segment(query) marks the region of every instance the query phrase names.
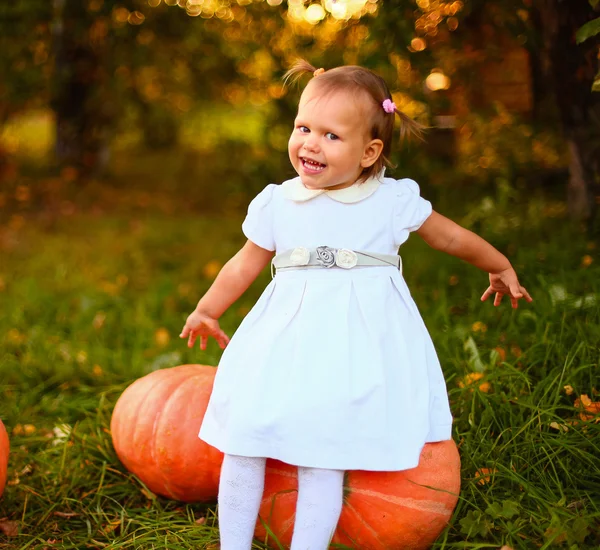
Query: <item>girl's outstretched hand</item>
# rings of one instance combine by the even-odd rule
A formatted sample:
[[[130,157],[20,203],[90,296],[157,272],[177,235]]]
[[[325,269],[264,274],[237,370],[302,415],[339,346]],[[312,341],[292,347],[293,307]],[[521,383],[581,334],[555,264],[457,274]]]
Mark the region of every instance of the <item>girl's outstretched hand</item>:
[[[498,273],[489,273],[490,285],[481,298],[482,302],[486,300],[495,293],[493,305],[499,306],[504,295],[508,295],[510,299],[513,308],[517,308],[519,299],[523,298],[528,302],[532,302],[532,298],[524,287],[520,285],[516,273],[512,267]]]
[[[221,329],[217,320],[201,312],[195,310],[192,314],[189,315],[181,333],[179,338],[188,338],[188,348],[193,347],[197,338],[200,337],[200,349],[206,350],[209,335],[216,340],[221,349],[225,348],[229,342],[229,338]]]

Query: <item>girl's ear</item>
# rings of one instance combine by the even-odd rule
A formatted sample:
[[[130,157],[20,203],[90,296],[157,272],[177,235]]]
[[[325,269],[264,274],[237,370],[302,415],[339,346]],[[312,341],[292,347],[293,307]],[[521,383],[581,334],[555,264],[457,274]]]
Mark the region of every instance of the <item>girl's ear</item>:
[[[382,140],[378,139],[374,139],[367,143],[365,147],[363,156],[360,164],[362,168],[367,168],[373,165],[377,160],[381,154],[383,149],[383,144]]]

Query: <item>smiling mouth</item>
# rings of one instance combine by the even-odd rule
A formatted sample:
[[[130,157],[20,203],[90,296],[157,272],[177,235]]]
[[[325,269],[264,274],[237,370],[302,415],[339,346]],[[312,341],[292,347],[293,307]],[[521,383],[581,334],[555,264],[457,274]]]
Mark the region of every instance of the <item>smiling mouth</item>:
[[[311,159],[301,157],[300,159],[302,164],[305,169],[311,172],[319,172],[323,170],[326,166],[326,165],[318,162]]]

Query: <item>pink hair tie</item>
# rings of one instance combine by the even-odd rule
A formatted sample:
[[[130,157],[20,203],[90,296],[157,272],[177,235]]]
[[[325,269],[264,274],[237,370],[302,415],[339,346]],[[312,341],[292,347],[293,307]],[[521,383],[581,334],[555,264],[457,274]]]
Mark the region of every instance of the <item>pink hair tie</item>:
[[[382,104],[383,108],[386,113],[395,113],[396,109],[396,106],[394,102],[393,102],[389,99],[385,99]]]

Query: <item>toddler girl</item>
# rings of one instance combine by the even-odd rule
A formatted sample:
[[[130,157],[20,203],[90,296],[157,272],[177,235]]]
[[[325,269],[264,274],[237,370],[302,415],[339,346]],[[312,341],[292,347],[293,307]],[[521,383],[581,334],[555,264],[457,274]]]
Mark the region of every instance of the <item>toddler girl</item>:
[[[385,82],[371,71],[354,65],[322,71],[301,60],[287,74],[295,78],[307,72],[314,75],[302,93],[289,144],[289,158],[298,176],[279,185],[267,185],[250,204],[242,229],[248,241],[225,266],[186,322],[181,334],[191,348],[197,339],[204,350],[211,335],[224,350],[217,372],[212,395],[198,436],[225,453],[220,479],[218,515],[222,550],[250,549],[263,489],[267,456],[297,466],[299,487],[291,550],[323,550],[328,547],[342,509],[344,470],[394,471],[417,467],[424,443],[451,439],[451,417],[444,379],[432,342],[402,275],[402,262],[396,251],[414,230],[432,247],[463,259],[489,273],[490,284],[481,299],[495,295],[494,306],[507,294],[515,308],[520,298],[532,301],[506,257],[484,240],[432,210],[413,180],[384,177],[384,166],[388,164],[395,116],[400,116],[402,133],[417,133],[420,126],[397,109]],[[230,343],[217,320],[270,262],[275,275],[252,310],[245,318]]]

